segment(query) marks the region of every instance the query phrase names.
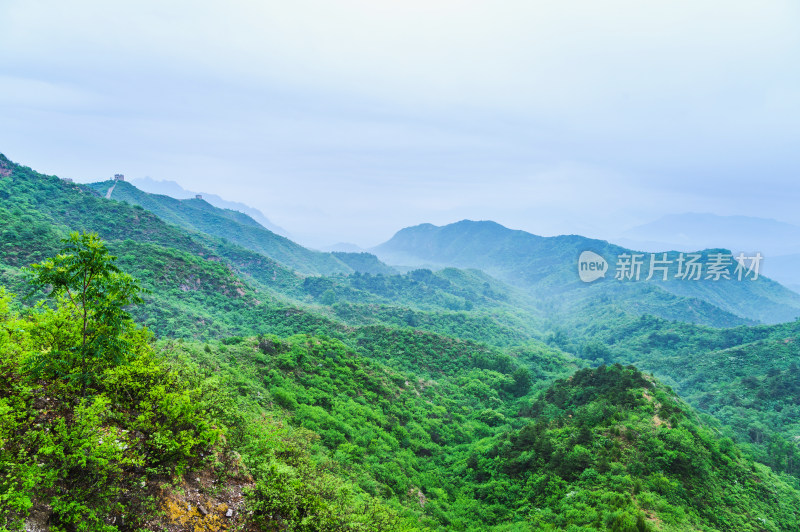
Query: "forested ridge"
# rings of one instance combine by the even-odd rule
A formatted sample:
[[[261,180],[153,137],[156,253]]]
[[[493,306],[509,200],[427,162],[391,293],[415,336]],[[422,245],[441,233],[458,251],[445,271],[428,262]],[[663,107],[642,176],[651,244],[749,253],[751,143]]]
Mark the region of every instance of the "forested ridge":
[[[163,199],[146,211],[147,196],[126,185],[144,207],[101,197],[94,189],[37,173],[0,157],[9,175],[0,179],[0,520],[6,530],[265,530],[800,530],[800,474],[797,322],[753,326],[706,302],[693,305],[656,290],[572,293],[559,302],[538,297],[528,289],[476,269],[392,268],[368,254],[321,254],[272,237],[235,214],[204,205],[183,207]],[[232,221],[253,229],[237,242],[221,236]],[[208,211],[210,217],[187,222],[195,212]],[[725,324],[714,328],[689,322]]]

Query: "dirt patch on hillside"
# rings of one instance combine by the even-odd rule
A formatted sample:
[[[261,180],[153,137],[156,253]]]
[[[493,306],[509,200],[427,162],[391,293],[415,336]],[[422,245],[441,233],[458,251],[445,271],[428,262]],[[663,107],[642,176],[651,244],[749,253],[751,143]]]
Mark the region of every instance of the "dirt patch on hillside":
[[[193,473],[179,485],[161,491],[159,495],[160,501],[160,515],[147,523],[147,529],[174,532],[216,532],[232,530],[256,530],[248,525],[248,514],[245,508],[244,491],[253,485],[253,479],[236,471],[235,475],[226,479],[221,483],[211,469],[207,468],[198,472]]]

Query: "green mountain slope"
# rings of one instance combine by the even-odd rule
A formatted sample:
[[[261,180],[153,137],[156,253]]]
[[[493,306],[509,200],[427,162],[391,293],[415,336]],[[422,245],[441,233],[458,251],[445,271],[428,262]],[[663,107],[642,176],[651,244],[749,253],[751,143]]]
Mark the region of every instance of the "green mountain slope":
[[[266,304],[267,294],[256,300],[247,280],[260,287],[273,286],[277,289],[289,290],[301,280],[271,259],[212,237],[190,233],[168,224],[143,208],[101,198],[88,188],[35,172],[28,168],[11,163],[3,158],[3,163],[10,169],[9,176],[0,180],[0,217],[4,222],[0,252],[1,273],[10,286],[23,290],[19,268],[56,253],[61,247],[60,239],[73,230],[96,231],[121,258],[123,265],[142,282],[149,293],[145,296],[148,304],[140,310],[142,320],[159,333],[170,332],[177,335],[202,336],[250,331],[260,320],[257,308]],[[241,278],[236,274],[240,266],[245,275]]]
[[[604,242],[575,235],[552,237],[542,237],[521,231],[511,230],[493,222],[475,222],[467,220],[441,227],[425,224],[400,230],[392,239],[371,250],[389,264],[448,266],[480,269],[509,283],[529,289],[538,297],[553,297],[558,300],[581,298],[581,292],[588,288],[577,276],[578,256],[584,251],[592,251],[604,257],[613,273],[617,256],[633,251]],[[685,298],[710,304],[732,315],[725,326],[744,323],[736,318],[772,323],[791,320],[800,315],[800,296],[763,276],[756,280],[712,280],[688,281],[675,279],[677,254],[671,253],[667,259],[672,261],[667,282],[660,281],[657,272],[654,280],[644,281],[649,272],[644,266],[640,282],[615,280],[610,273],[593,284],[609,291],[613,285],[626,284],[634,285],[633,291],[643,290],[631,298],[631,302],[662,290],[673,295],[670,304]],[[723,326],[714,318],[687,315],[684,320]],[[709,254],[719,250],[703,251],[702,262],[707,262]]]
[[[468,338],[485,341],[495,339],[504,345],[523,342],[536,334],[529,327],[523,335],[508,328],[525,322],[523,318],[498,320],[488,315],[494,305],[491,298],[505,290],[496,281],[476,273],[463,276],[456,282],[426,271],[405,276],[389,275],[392,271],[368,254],[336,254],[355,268],[378,273],[332,278],[302,277],[264,255],[207,234],[190,232],[169,224],[140,207],[105,199],[85,188],[8,162],[12,175],[0,182],[0,217],[4,222],[0,252],[1,275],[5,283],[22,291],[18,268],[57,252],[60,238],[77,229],[96,231],[120,257],[124,266],[143,282],[149,293],[145,297],[148,305],[136,310],[138,319],[160,335],[207,337],[256,332],[286,333],[285,324],[293,319],[301,323],[309,315],[295,306],[299,304],[340,303],[339,307],[316,308],[331,321],[344,321],[355,326],[386,323],[404,327],[415,324],[427,329],[456,334],[463,331]],[[484,315],[476,318],[462,314],[471,305],[484,307]],[[275,323],[267,323],[262,317],[294,308]],[[377,315],[368,305],[380,304],[384,309]],[[309,321],[319,323],[319,315]]]
[[[141,206],[167,222],[192,231],[197,231],[225,239],[274,259],[284,265],[302,273],[313,274],[351,273],[353,269],[332,255],[306,249],[286,238],[270,231],[244,213],[215,207],[201,199],[191,199],[179,200],[166,196],[143,192],[127,182],[108,181],[89,185],[93,189],[105,197],[113,186],[109,198]]]
[[[797,475],[797,388],[795,386],[798,324],[715,329],[670,320],[692,320],[709,324],[746,323],[707,301],[719,293],[677,296],[657,284],[606,282],[584,285],[575,279],[574,259],[570,271],[545,257],[529,271],[515,248],[498,252],[533,284],[503,282],[483,270],[448,268],[397,273],[368,254],[335,254],[332,257],[355,272],[313,277],[292,270],[274,259],[194,226],[172,225],[139,205],[104,198],[95,191],[0,159],[0,282],[19,294],[28,293],[22,267],[56,254],[63,246],[58,240],[74,230],[98,231],[118,260],[147,290],[145,304],[129,309],[134,318],[159,337],[156,366],[121,370],[126,386],[144,389],[150,370],[176,383],[197,408],[187,434],[204,423],[222,427],[226,442],[206,445],[201,452],[242,457],[234,462],[243,475],[210,477],[214,464],[185,459],[184,466],[204,473],[187,479],[189,484],[147,504],[165,504],[165,519],[190,519],[192,528],[208,521],[194,507],[205,503],[191,478],[217,478],[220,485],[248,487],[249,527],[329,530],[500,530],[615,528],[621,530],[796,530],[799,485],[796,475],[779,477],[747,457],[748,453],[779,471]],[[35,472],[34,443],[47,436],[29,420],[46,419],[50,406],[34,400],[37,389],[55,390],[61,385],[51,379],[29,383],[23,358],[8,359],[9,353],[48,354],[34,314],[21,307],[21,318],[0,308],[0,458],[14,473]],[[88,419],[102,408],[77,414],[72,395],[59,398],[58,419],[86,419],[87,439],[135,430],[132,412],[146,408],[109,389],[96,390],[114,402],[106,417]],[[578,369],[590,364],[633,363],[666,382],[704,414],[699,415],[671,391],[631,368]],[[47,493],[14,491],[17,507],[68,488],[69,474],[48,484]],[[111,501],[140,500],[135,481],[109,485],[117,493]],[[545,249],[557,253],[579,245],[582,238],[546,239]],[[249,226],[238,214],[212,211],[214,223]],[[167,445],[171,440],[157,430],[142,431],[146,441]],[[467,239],[447,253],[467,262]],[[74,460],[66,431],[52,448],[65,448]],[[492,270],[490,253],[479,259],[489,272],[503,277],[503,270]],[[490,244],[496,227],[490,224],[482,243]],[[63,471],[61,462],[47,461],[49,470]],[[220,493],[207,484],[209,501]],[[13,485],[0,478],[0,491]]]
[[[43,381],[25,370],[45,346],[68,347],[81,322],[55,310],[19,315],[0,294],[0,437],[0,463],[8,473],[0,484],[0,517],[11,528],[52,524],[69,529],[81,523],[99,530],[120,530],[119,521],[145,529],[226,530],[231,523],[254,530],[498,530],[520,529],[587,530],[798,530],[800,493],[699,422],[695,413],[668,390],[632,368],[612,367],[584,370],[549,384],[577,369],[575,362],[557,351],[538,346],[506,356],[477,345],[427,334],[380,329],[359,332],[355,351],[337,340],[313,336],[232,338],[220,343],[161,341],[154,353],[141,332],[129,327],[123,335],[127,360],[92,369],[97,377],[86,399],[58,373]]]
[[[243,203],[226,200],[217,195],[200,191],[190,191],[183,188],[175,181],[163,180],[155,180],[148,177],[135,178],[130,181],[136,188],[149,193],[163,195],[178,199],[182,199],[194,197],[199,194],[209,203],[222,209],[228,209],[246,214],[261,225],[274,233],[291,238],[286,230],[276,225],[257,209]]]
[[[580,334],[582,345],[570,345],[568,341],[558,344],[565,349],[581,353],[587,358],[633,364],[652,373],[672,386],[696,408],[715,417],[725,425],[725,431],[760,461],[800,478],[800,398],[796,384],[800,362],[800,321],[768,326],[716,329],[646,317],[639,318],[619,317],[606,320],[602,327],[594,325]]]
[[[525,413],[533,419],[523,430],[511,433],[473,463],[487,475],[525,479],[526,508],[535,524],[543,528],[554,525],[575,530],[602,528],[620,530],[800,530],[800,511],[796,491],[766,468],[747,459],[730,440],[720,438],[713,430],[699,422],[695,413],[669,390],[632,368],[615,367],[581,370],[568,379],[558,381],[536,399]]]
[[[163,350],[177,350],[214,372],[235,375],[241,391],[286,414],[289,424],[319,433],[319,450],[332,456],[342,467],[343,474],[369,493],[390,499],[425,525],[442,530],[583,530],[598,529],[637,530],[798,530],[800,493],[763,466],[753,463],[731,442],[700,422],[696,413],[667,389],[631,368],[613,367],[583,370],[550,386],[541,386],[566,368],[556,352],[541,351],[527,363],[536,370],[527,377],[517,377],[523,357],[493,359],[462,345],[459,356],[450,357],[423,337],[415,342],[389,336],[354,353],[336,342],[306,337],[245,339],[234,345],[164,344]],[[526,393],[526,382],[534,382],[534,391]],[[405,347],[399,356],[393,345]]]
[[[187,231],[167,223],[141,207],[102,198],[86,188],[9,163],[10,176],[0,182],[0,217],[4,222],[0,252],[0,275],[8,286],[24,292],[18,268],[53,254],[60,248],[59,239],[76,229],[98,232],[127,269],[144,283],[146,305],[135,311],[138,319],[158,334],[202,338],[259,332],[285,333],[342,330],[341,321],[355,326],[387,324],[403,327],[416,324],[428,330],[465,336],[469,339],[507,344],[525,342],[536,334],[529,328],[521,334],[512,328],[525,322],[523,318],[497,319],[488,315],[494,305],[493,298],[504,291],[496,281],[476,274],[463,275],[456,283],[439,274],[420,272],[403,276],[393,275],[370,254],[337,254],[358,269],[377,271],[377,275],[366,274],[347,277],[301,277],[270,258],[214,236]],[[463,314],[466,308],[473,305],[485,307],[482,317]],[[312,316],[297,305],[310,305],[318,311]],[[378,304],[383,309],[377,313],[369,306]],[[450,274],[455,281],[459,274]]]
[[[397,270],[381,262],[376,256],[369,253],[361,252],[332,252],[331,255],[351,267],[354,272],[371,274],[375,275],[380,274],[387,275],[396,274]]]
[[[227,530],[362,530],[419,529],[416,524],[399,518],[397,511],[332,470],[330,461],[316,455],[310,447],[316,435],[301,427],[291,427],[275,410],[240,392],[240,376],[200,366],[172,351],[157,355],[146,331],[128,327],[105,338],[122,351],[119,361],[104,359],[104,352],[90,368],[92,382],[86,389],[69,379],[87,368],[75,354],[81,352],[82,309],[65,298],[54,308],[17,309],[0,286],[0,506],[0,527],[4,530],[84,530],[109,532],[131,530],[202,530],[212,532]],[[108,334],[106,319],[91,310],[88,315],[101,334]],[[104,293],[114,295],[113,285],[105,285]]]

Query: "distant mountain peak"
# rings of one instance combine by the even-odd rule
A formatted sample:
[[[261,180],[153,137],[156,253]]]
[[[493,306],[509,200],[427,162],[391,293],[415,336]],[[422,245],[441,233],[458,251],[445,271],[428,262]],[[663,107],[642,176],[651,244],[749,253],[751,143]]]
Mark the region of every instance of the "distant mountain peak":
[[[577,276],[578,257],[585,251],[591,251],[603,257],[614,267],[613,258],[634,251],[605,241],[574,235],[543,237],[520,230],[512,230],[492,221],[463,220],[444,226],[423,224],[399,231],[389,240],[371,250],[385,263],[402,267],[444,268],[448,266],[479,269],[503,281],[532,292],[543,299],[553,297],[559,302],[590,293]],[[707,282],[692,284],[672,280],[663,282],[648,281],[646,270],[640,282],[625,283],[611,275],[598,282],[591,290],[606,291],[611,297],[627,291],[626,305],[645,308],[645,300],[650,301],[647,312],[662,312],[671,319],[675,308],[689,308],[692,298],[710,305],[697,319],[718,325],[737,325],[735,317],[772,323],[794,319],[800,312],[800,297],[762,275],[756,283],[715,283]],[[729,253],[722,242],[697,248],[707,257],[713,253]]]
[[[237,211],[246,214],[268,230],[285,237],[291,238],[290,233],[267,218],[260,210],[240,202],[226,200],[216,194],[205,192],[191,191],[183,188],[179,183],[169,180],[156,180],[149,177],[131,179],[129,182],[133,184],[142,191],[171,197],[177,199],[191,199],[198,200],[197,195],[203,201],[216,207]]]

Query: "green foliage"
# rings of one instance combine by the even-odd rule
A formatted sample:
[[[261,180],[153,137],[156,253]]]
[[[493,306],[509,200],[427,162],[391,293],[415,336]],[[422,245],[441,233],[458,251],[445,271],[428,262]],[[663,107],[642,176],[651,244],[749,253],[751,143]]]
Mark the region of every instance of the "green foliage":
[[[377,275],[377,274],[390,275],[397,273],[395,269],[381,262],[376,256],[369,253],[362,252],[358,253],[346,252],[332,252],[333,256],[351,268],[356,272],[361,273]]]
[[[156,357],[148,344],[150,337],[142,331],[126,330],[126,363],[114,366],[109,361],[93,370],[94,385],[92,397],[81,397],[77,389],[61,380],[51,380],[26,372],[27,361],[42,350],[40,338],[46,335],[54,345],[80,347],[82,319],[69,313],[61,327],[53,327],[52,315],[60,311],[28,313],[22,316],[10,307],[10,299],[0,292],[0,469],[3,473],[0,482],[0,524],[12,529],[18,528],[33,508],[45,505],[50,508],[53,530],[117,530],[112,521],[123,515],[143,517],[154,510],[148,502],[145,486],[158,475],[178,473],[199,463],[197,454],[208,449],[218,441],[220,430],[213,428],[185,382],[176,380],[162,359]]]
[[[298,335],[287,339],[264,337],[206,349],[197,343],[165,344],[163,349],[183,352],[202,367],[234,382],[242,395],[260,398],[261,407],[286,416],[290,425],[320,435],[309,449],[341,464],[341,473],[372,495],[391,501],[427,524],[446,529],[487,529],[515,523],[523,527],[563,529],[574,527],[651,530],[658,521],[673,529],[748,530],[791,530],[797,515],[798,493],[768,471],[753,464],[736,446],[699,424],[696,414],[669,391],[634,369],[616,366],[580,371],[533,396],[527,395],[517,404],[513,398],[519,361],[501,358],[490,362],[467,344],[461,344],[463,365],[442,366],[433,382],[366,359],[367,347],[358,355],[336,340]],[[288,516],[305,515],[289,493],[285,501],[275,491],[280,483],[295,485],[277,469],[267,469],[268,486],[260,494],[276,498],[270,503],[294,507]],[[391,360],[392,345],[402,345],[416,361],[427,349],[418,343],[371,343],[371,359]],[[718,486],[741,486],[725,498]]]
[[[800,422],[800,402],[796,385],[798,345],[795,339],[800,331],[800,323],[792,322],[781,325],[716,329],[668,321],[648,316],[636,318],[624,317],[605,321],[603,327],[594,326],[589,330],[584,355],[599,344],[606,351],[605,358],[635,365],[648,370],[671,385],[695,407],[714,416],[725,426],[720,428],[749,451],[757,460],[795,476],[794,484],[800,472]]]
[[[478,268],[514,286],[530,290],[537,298],[545,300],[567,318],[570,310],[618,306],[636,314],[654,314],[667,318],[718,326],[731,326],[745,323],[749,320],[775,323],[794,319],[800,312],[800,296],[764,277],[756,281],[739,282],[734,276],[729,280],[688,282],[675,278],[677,253],[671,251],[667,257],[673,261],[667,282],[655,278],[646,282],[646,272],[642,271],[641,280],[632,282],[619,282],[610,275],[588,286],[579,281],[575,273],[576,261],[582,251],[591,250],[605,257],[613,270],[615,256],[633,251],[602,241],[575,235],[544,237],[506,228],[494,222],[462,220],[442,227],[426,224],[406,228],[395,234],[391,240],[375,248],[377,255],[393,264],[433,264],[464,268]],[[705,262],[709,254],[719,250],[701,251]]]
[[[398,517],[379,501],[330,473],[309,454],[305,431],[274,438],[280,422],[265,423],[256,406],[234,401],[232,390],[215,386],[216,378],[198,379],[198,368],[187,361],[175,360],[172,366],[150,349],[148,332],[133,328],[122,308],[136,299],[136,284],[113,265],[111,256],[95,235],[74,235],[65,253],[32,268],[37,286],[51,285],[56,307],[18,315],[4,291],[0,289],[0,370],[0,469],[3,473],[0,483],[0,521],[8,530],[22,527],[33,508],[47,505],[52,530],[118,530],[118,518],[134,525],[152,515],[156,508],[146,489],[158,478],[179,481],[185,473],[202,465],[227,432],[233,434],[255,480],[249,496],[252,519],[271,528],[270,522],[298,530],[391,530]],[[71,381],[52,378],[70,376],[70,371],[55,372],[56,364],[45,365],[51,372],[26,372],[30,361],[54,353],[86,353],[85,346],[120,349],[120,357],[93,357],[91,397],[82,399]],[[79,357],[61,368],[84,367]],[[240,337],[225,343],[234,347],[244,341]],[[250,415],[229,415],[241,408]],[[288,357],[288,366],[303,361]]]
[[[32,287],[39,289],[51,288],[49,296],[58,301],[58,311],[45,310],[44,327],[38,327],[35,334],[41,349],[29,361],[35,377],[58,377],[79,384],[83,390],[96,383],[98,374],[105,369],[125,362],[130,350],[132,321],[125,309],[128,305],[141,302],[138,285],[131,276],[120,271],[114,263],[115,259],[95,234],[72,234],[64,241],[66,245],[57,256],[30,267]]]
[[[413,270],[399,275],[369,254],[317,254],[263,232],[249,218],[199,202],[153,197],[120,182],[114,194],[129,194],[128,203],[105,200],[89,189],[1,160],[12,174],[0,182],[0,283],[23,294],[22,266],[34,261],[40,287],[53,286],[51,297],[32,309],[21,309],[0,289],[0,527],[20,528],[33,508],[53,507],[52,521],[59,529],[113,530],[115,516],[152,516],[157,510],[150,488],[202,468],[212,468],[221,486],[237,468],[243,472],[252,524],[266,529],[395,530],[434,528],[450,530],[606,529],[625,530],[794,530],[798,521],[796,477],[778,478],[747,455],[789,474],[798,474],[797,323],[766,327],[706,328],[647,316],[721,325],[748,323],[735,315],[751,293],[733,290],[726,302],[714,286],[692,285],[693,294],[663,286],[600,282],[587,287],[574,280],[574,251],[588,242],[580,237],[541,239],[482,225],[480,239],[452,233],[434,247],[444,263],[479,267],[521,286],[510,287],[477,270]],[[758,316],[771,320],[793,303],[767,283],[750,286],[760,294]],[[709,416],[699,416],[669,390],[630,367],[578,368],[614,362],[635,365],[652,372]],[[96,232],[109,243],[106,251],[95,237],[73,235],[61,256],[59,240],[77,229]],[[137,286],[116,267],[132,272],[145,288],[144,304],[133,307]],[[127,313],[161,337],[156,354],[149,345],[153,337],[127,320]],[[129,203],[142,203],[162,218]]]
[[[329,474],[321,473],[309,457],[307,447],[293,447],[296,443],[283,447],[279,453],[282,463],[276,461],[256,467],[254,474],[258,479],[250,494],[255,522],[268,529],[274,521],[279,521],[285,529],[307,531],[349,531],[364,530],[389,531],[398,529],[398,518],[377,500],[366,497],[354,498],[351,485]]]
[[[259,407],[270,411],[275,418],[285,418],[293,430],[318,434],[309,448],[358,487],[358,491],[387,500],[400,509],[400,513],[436,527],[457,515],[455,502],[461,482],[443,481],[447,470],[469,456],[473,442],[499,432],[512,423],[519,424],[517,413],[521,405],[516,399],[537,375],[545,382],[554,375],[565,375],[567,370],[555,351],[527,349],[512,358],[468,342],[457,342],[431,334],[392,335],[390,328],[358,333],[362,341],[356,351],[337,339],[300,335],[282,339],[270,335],[231,344],[219,343],[164,342],[162,350],[189,358],[210,374],[220,376],[243,397],[258,398]],[[435,381],[420,377],[419,367],[401,372],[377,361],[391,361],[392,367],[438,353],[452,353],[453,361],[434,370]],[[263,460],[252,452],[242,453],[248,463]],[[441,489],[436,504],[418,501],[432,498]]]
[[[520,505],[535,526],[571,529],[575,527],[631,529],[651,529],[656,519],[665,529],[762,530],[797,530],[800,517],[799,494],[772,473],[755,465],[727,440],[721,439],[699,423],[694,413],[671,393],[631,367],[601,367],[594,370],[580,370],[568,380],[559,380],[532,403],[525,413],[533,419],[525,428],[503,435],[490,450],[473,462],[484,478],[517,480],[525,485],[521,500],[500,499],[504,505]]]
[[[37,457],[42,460],[42,467],[47,467],[48,475],[43,486],[37,486],[40,490],[44,487],[58,488],[48,502],[56,517],[57,529],[100,530],[116,530],[104,522],[104,517],[111,515],[119,515],[126,509],[121,500],[125,485],[117,480],[126,470],[140,466],[144,461],[141,456],[126,452],[128,444],[122,429],[108,424],[110,400],[106,397],[99,396],[89,400],[84,400],[73,410],[73,417],[68,424],[64,418],[58,418],[47,433],[41,439]]]
[[[276,234],[263,227],[243,213],[214,207],[204,201],[195,199],[179,200],[161,195],[145,193],[127,182],[106,181],[90,185],[91,188],[105,195],[109,189],[113,186],[112,199],[143,207],[167,222],[193,232],[200,232],[220,238],[266,256],[305,274],[323,274],[348,273],[354,270],[333,255],[309,250],[282,236]]]

